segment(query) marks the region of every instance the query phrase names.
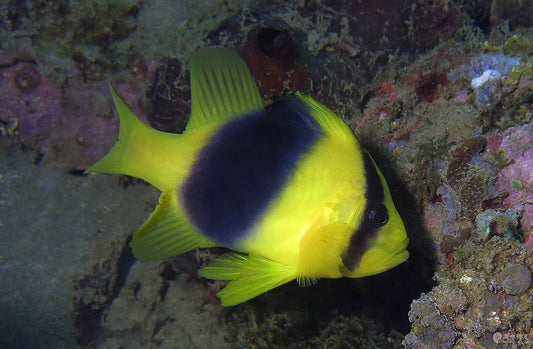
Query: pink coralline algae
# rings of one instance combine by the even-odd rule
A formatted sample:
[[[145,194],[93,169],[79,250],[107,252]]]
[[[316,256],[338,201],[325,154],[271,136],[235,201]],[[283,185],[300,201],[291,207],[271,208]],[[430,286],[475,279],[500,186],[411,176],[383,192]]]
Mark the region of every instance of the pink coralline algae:
[[[85,83],[75,74],[62,88],[48,76],[42,73],[39,64],[21,61],[10,66],[0,68],[0,103],[2,110],[0,117],[0,124],[6,129],[5,125],[17,125],[15,129],[3,133],[13,134],[16,130],[22,144],[36,150],[46,158],[58,160],[65,167],[73,169],[84,169],[103,155],[111,146],[118,132],[118,118],[112,118],[113,109],[107,82]],[[133,86],[125,81],[119,81],[115,86],[128,102],[135,99],[127,97],[140,95],[139,86]],[[142,116],[137,107],[133,109]]]
[[[502,193],[508,195],[503,201],[504,206],[515,210],[521,214],[520,223],[526,245],[528,249],[533,251],[533,239],[531,235],[533,231],[533,124],[526,124],[524,125],[510,128],[501,134],[501,142],[500,149],[504,151],[504,156],[509,160],[509,164],[501,170],[495,183],[496,188]]]
[[[5,68],[0,71],[0,102],[3,107],[3,111],[0,117],[3,123],[15,119],[19,119],[19,125],[18,130],[22,138],[28,140],[27,138],[33,136],[38,137],[36,130],[44,128],[55,128],[60,127],[64,118],[61,111],[58,103],[49,103],[50,100],[57,101],[60,97],[60,91],[55,88],[50,88],[51,85],[47,78],[40,76],[34,64],[28,63],[20,63],[13,67]]]
[[[67,106],[71,103],[65,102],[65,93],[59,88],[46,76],[39,73],[39,66],[34,63],[21,62],[13,66],[0,69],[0,105],[2,105],[2,114],[0,120],[4,123],[16,120],[21,143],[37,150],[42,154],[56,158],[61,158],[67,162],[69,167],[80,168],[85,167],[84,148],[89,144],[93,147],[96,134],[92,130],[98,129],[103,131],[109,128],[109,123],[102,125],[95,125],[100,120],[88,120],[89,114],[81,107]],[[106,94],[106,89],[104,83],[98,93]],[[84,98],[84,103],[88,102],[88,98]],[[96,142],[105,141],[101,139]]]

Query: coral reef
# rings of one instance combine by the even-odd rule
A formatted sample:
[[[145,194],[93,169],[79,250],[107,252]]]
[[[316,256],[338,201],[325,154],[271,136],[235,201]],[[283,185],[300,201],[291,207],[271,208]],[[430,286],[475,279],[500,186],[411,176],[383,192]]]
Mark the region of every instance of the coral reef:
[[[480,1],[316,1],[294,2],[248,0],[189,2],[127,0],[74,2],[6,1],[0,4],[0,216],[0,308],[0,326],[8,334],[0,337],[0,347],[117,347],[140,348],[173,347],[272,348],[337,347],[404,348],[526,348],[532,346],[533,190],[533,75],[531,9],[525,1],[486,0]],[[382,275],[358,280],[322,280],[315,286],[302,289],[291,283],[235,308],[221,309],[214,295],[221,285],[196,278],[198,266],[221,251],[206,250],[155,263],[137,263],[129,252],[128,239],[156,204],[158,194],[141,182],[124,177],[82,175],[84,169],[103,155],[115,140],[118,122],[108,93],[109,80],[140,117],[162,131],[182,132],[190,110],[188,59],[191,52],[204,45],[234,47],[246,60],[267,102],[288,89],[300,89],[332,108],[348,123],[382,169],[409,232],[410,261]]]
[[[15,124],[17,129],[11,132],[19,137],[21,144],[36,149],[48,159],[59,160],[66,169],[82,169],[88,167],[111,147],[118,129],[116,122],[110,121],[112,114],[112,105],[105,95],[109,92],[106,82],[83,84],[77,81],[71,82],[68,89],[64,91],[49,77],[40,72],[40,64],[18,61],[11,66],[0,67],[0,102],[3,110],[0,121],[3,125]],[[127,95],[141,93],[140,84],[133,85],[119,81],[117,88]]]
[[[151,126],[161,131],[179,133],[184,132],[190,110],[190,96],[189,75],[188,70],[183,69],[181,61],[175,59],[165,59],[156,70],[152,85],[148,90],[146,94],[149,101],[149,105],[148,120]]]
[[[117,55],[113,46],[116,42],[122,40],[132,34],[136,28],[135,18],[140,6],[140,1],[118,0],[108,2],[92,1],[78,2],[58,1],[54,2],[40,1],[21,2],[15,1],[7,1],[2,4],[2,14],[1,19],[3,26],[6,30],[1,35],[9,41],[18,41],[18,36],[32,37],[33,46],[31,50],[39,60],[46,68],[45,72],[49,73],[60,64],[79,65],[85,77],[90,80],[101,80],[107,75],[107,71],[125,57]],[[52,73],[68,77],[68,71],[57,71]],[[11,37],[6,32],[18,33]]]
[[[478,347],[499,348],[528,347],[532,345],[530,312],[531,278],[531,171],[533,164],[530,153],[533,143],[531,137],[531,67],[533,62],[526,52],[531,52],[531,29],[505,38],[496,33],[489,42],[470,47],[467,40],[463,43],[444,43],[392,77],[384,77],[373,84],[374,96],[365,103],[362,119],[356,121],[356,131],[365,144],[384,150],[384,157],[393,162],[400,177],[406,179],[408,190],[417,193],[424,221],[424,232],[429,233],[435,252],[437,270],[435,278],[438,285],[412,303],[409,319],[413,326],[403,343],[406,348],[453,348]],[[412,230],[411,245],[413,249],[428,247],[428,242],[419,240],[418,232]]]
[[[503,54],[482,54],[473,61],[470,66],[472,76],[471,85],[475,90],[476,96],[476,103],[481,106],[489,107],[499,102],[503,95],[503,91],[501,86],[502,82],[511,75],[512,68],[520,65],[520,61],[516,58],[507,56]]]
[[[331,320],[325,322],[318,318],[309,318],[301,315],[307,315],[294,310],[275,313],[269,312],[261,314],[258,310],[252,308],[245,312],[236,312],[228,316],[228,321],[236,325],[245,325],[245,331],[237,329],[231,330],[230,342],[242,343],[242,347],[253,349],[270,348],[389,348],[400,348],[402,336],[397,332],[392,331],[385,335],[383,328],[370,319],[351,317],[338,314],[334,315]]]
[[[533,231],[533,150],[531,146],[533,143],[533,124],[525,124],[517,127],[511,127],[503,132],[498,134],[500,145],[498,149],[500,156],[505,157],[507,165],[502,168],[495,183],[495,187],[502,193],[507,194],[502,203],[503,206],[514,210],[519,213],[520,217],[521,237],[525,242],[529,249],[533,252],[533,242],[531,238]]]
[[[464,0],[459,0],[455,2],[472,19],[477,26],[486,31],[502,25],[508,26],[512,28],[532,26],[533,21],[533,9],[529,3],[519,0],[480,0],[476,1]]]
[[[436,274],[440,284],[429,293],[412,302],[409,318],[413,325],[412,330],[405,338],[403,343],[406,348],[478,348],[506,348],[529,347],[533,346],[532,323],[533,305],[529,300],[533,293],[531,287],[531,275],[533,256],[517,242],[501,237],[494,237],[482,245],[470,243],[455,249],[453,263],[448,264],[448,271]]]

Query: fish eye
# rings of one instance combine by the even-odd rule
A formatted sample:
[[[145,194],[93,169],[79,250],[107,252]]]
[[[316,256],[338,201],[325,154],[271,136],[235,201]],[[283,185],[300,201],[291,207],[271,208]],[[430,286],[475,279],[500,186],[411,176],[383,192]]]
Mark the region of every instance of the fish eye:
[[[378,227],[380,227],[386,224],[388,220],[388,213],[386,207],[385,207],[381,205],[380,207],[374,208],[369,211],[368,216],[368,220]]]

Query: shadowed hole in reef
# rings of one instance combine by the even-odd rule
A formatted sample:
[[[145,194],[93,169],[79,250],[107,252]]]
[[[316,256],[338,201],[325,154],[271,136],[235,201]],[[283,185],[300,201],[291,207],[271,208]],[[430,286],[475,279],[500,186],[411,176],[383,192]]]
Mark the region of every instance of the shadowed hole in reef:
[[[423,270],[420,265],[428,262],[425,257],[412,250],[410,261],[379,275],[358,279],[323,279],[311,287],[301,288],[294,282],[273,290],[237,307],[231,308],[228,320],[239,334],[233,335],[235,341],[240,343],[245,338],[259,338],[275,348],[297,342],[305,345],[332,339],[334,329],[349,336],[385,336],[405,336],[410,330],[411,326],[408,320],[408,313],[412,300],[418,298],[421,292],[428,292],[432,288],[431,277],[421,277],[421,274],[433,274]],[[363,332],[352,331],[348,328],[342,329],[343,318],[351,322],[364,324]],[[396,348],[400,339],[396,338],[396,342],[383,348]],[[357,343],[360,338],[350,338],[345,341]],[[364,332],[370,328],[374,331],[370,334]],[[254,314],[250,319],[250,314]]]
[[[74,298],[75,322],[75,328],[77,332],[76,338],[78,345],[83,346],[95,345],[103,340],[104,334],[102,330],[101,319],[102,315],[118,295],[125,284],[130,270],[135,261],[134,257],[129,246],[132,237],[129,237],[123,246],[119,257],[114,264],[113,258],[93,266],[93,270],[90,275],[86,275],[80,279],[74,289],[75,293],[82,295],[86,289],[90,289],[94,295],[98,295],[97,300],[89,302],[81,296]],[[116,272],[116,282],[111,286],[111,275]]]
[[[313,286],[302,288],[293,282],[270,291],[240,306],[232,308],[228,316],[236,332],[232,334],[233,341],[240,342],[245,338],[257,338],[276,347],[298,343],[312,347],[316,343],[323,343],[327,340],[341,340],[334,336],[354,336],[342,341],[349,348],[351,344],[365,345],[361,341],[368,329],[371,333],[367,336],[381,336],[383,348],[400,348],[401,337],[407,334],[412,327],[407,318],[411,302],[419,297],[421,293],[430,291],[433,286],[432,277],[434,273],[433,245],[423,227],[415,198],[402,189],[394,175],[387,171],[386,175],[392,190],[400,214],[404,219],[410,241],[408,248],[410,256],[406,262],[386,272],[373,276],[356,279],[343,278],[339,279],[321,279]],[[363,330],[358,332],[349,329],[349,323],[361,323]],[[384,344],[389,336],[396,337],[390,344]],[[279,321],[284,318],[289,320]]]
[[[126,242],[125,246],[123,248],[120,256],[117,262],[117,278],[113,287],[111,295],[112,298],[111,301],[118,296],[122,288],[126,283],[129,272],[136,260],[129,245],[132,238],[133,237],[129,237]]]
[[[74,304],[74,309],[76,314],[75,321],[75,327],[78,333],[76,337],[77,344],[81,346],[87,346],[98,342],[98,338],[102,335],[101,316],[106,307],[96,305],[93,303],[86,304],[79,302]]]

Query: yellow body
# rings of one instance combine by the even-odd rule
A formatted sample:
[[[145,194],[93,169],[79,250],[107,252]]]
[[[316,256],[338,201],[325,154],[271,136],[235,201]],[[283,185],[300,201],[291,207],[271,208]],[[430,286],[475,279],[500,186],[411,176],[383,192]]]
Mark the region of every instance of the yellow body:
[[[308,112],[321,129],[321,136],[298,161],[285,185],[250,232],[229,247],[235,251],[218,258],[200,271],[200,275],[213,279],[232,280],[219,294],[223,305],[232,305],[240,303],[296,278],[302,284],[310,284],[320,278],[357,277],[375,274],[394,267],[407,259],[408,253],[405,249],[408,242],[404,226],[395,208],[383,176],[376,168],[374,183],[383,188],[383,205],[388,213],[388,220],[374,232],[354,265],[345,265],[354,243],[354,236],[361,227],[369,200],[367,187],[369,182],[363,164],[364,151],[346,124],[331,111],[308,96],[297,92],[292,95]],[[158,206],[144,225],[135,234],[131,243],[135,255],[141,260],[151,260],[169,257],[199,247],[219,246],[220,244],[202,233],[188,217],[180,200],[181,188],[200,152],[225,123],[248,113],[264,109],[256,87],[244,63],[234,52],[223,49],[204,49],[191,58],[192,116],[183,135],[170,134],[154,130],[139,121],[112,88],[112,93],[121,121],[119,139],[110,153],[86,171],[128,174],[148,181],[163,192]]]

